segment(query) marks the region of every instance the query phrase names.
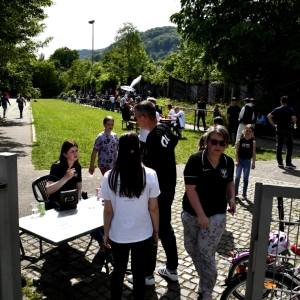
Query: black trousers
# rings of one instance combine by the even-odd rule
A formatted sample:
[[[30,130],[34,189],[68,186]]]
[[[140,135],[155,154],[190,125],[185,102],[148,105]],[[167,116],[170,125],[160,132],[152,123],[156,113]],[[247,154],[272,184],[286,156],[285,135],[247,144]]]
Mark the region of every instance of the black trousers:
[[[236,139],[237,132],[239,124],[240,123],[229,123],[228,127],[228,131],[229,135],[231,141],[235,141]],[[233,137],[232,139],[232,135],[233,133]]]
[[[20,113],[20,117],[22,117],[23,110],[24,106],[22,105],[18,105],[18,106]]]
[[[131,250],[131,267],[133,278],[133,300],[139,300],[144,299],[145,289],[145,262],[148,258],[149,249],[151,246],[151,239],[150,238],[143,241],[132,243],[122,244],[111,241],[112,252],[114,260],[114,269],[112,274],[110,287],[112,300],[120,300],[122,297],[123,286],[124,276],[126,272],[129,257],[129,253]]]
[[[175,189],[167,192],[162,191],[158,198],[159,210],[159,239],[160,239],[166,255],[167,260],[166,265],[169,270],[176,270],[178,266],[178,257],[176,239],[171,223],[171,208],[175,193]],[[152,246],[150,249],[150,254],[149,258],[147,262],[146,276],[152,276],[156,266],[157,246]]]
[[[201,117],[204,129],[206,128],[205,116],[205,112],[202,111],[198,111],[197,126],[199,129],[199,122]]]
[[[282,159],[282,150],[283,142],[285,142],[287,148],[286,153],[286,165],[291,165],[291,160],[293,149],[293,142],[292,131],[290,130],[276,130],[276,142],[277,140],[276,146],[276,150],[277,162],[280,164],[282,164],[283,160]]]

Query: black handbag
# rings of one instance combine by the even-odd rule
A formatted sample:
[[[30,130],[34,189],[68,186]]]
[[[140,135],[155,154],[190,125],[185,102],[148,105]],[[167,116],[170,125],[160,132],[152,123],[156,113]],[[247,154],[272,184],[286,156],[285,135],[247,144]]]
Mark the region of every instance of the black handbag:
[[[77,208],[78,200],[78,193],[77,189],[73,189],[75,190],[61,191],[60,196],[59,204],[58,206],[58,210],[62,211],[70,209],[75,209]]]

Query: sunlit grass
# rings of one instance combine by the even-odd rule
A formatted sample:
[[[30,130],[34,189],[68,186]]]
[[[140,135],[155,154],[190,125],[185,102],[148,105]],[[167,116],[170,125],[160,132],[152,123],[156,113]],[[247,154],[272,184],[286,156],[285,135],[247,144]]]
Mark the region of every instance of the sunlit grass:
[[[39,170],[49,169],[52,163],[58,159],[62,143],[68,139],[76,141],[79,146],[81,165],[86,168],[89,166],[90,156],[96,136],[103,130],[103,120],[105,116],[110,115],[114,117],[115,121],[114,131],[119,137],[126,129],[122,130],[120,113],[113,112],[95,108],[57,100],[39,100],[36,102],[32,102],[32,108],[37,142],[33,144],[32,158],[35,168]],[[178,164],[186,163],[190,155],[197,151],[201,132],[185,129],[183,132],[183,137],[178,143],[176,150],[176,160]],[[275,159],[275,151],[257,148],[257,160],[268,160]],[[235,149],[228,147],[225,153],[234,159],[235,155]],[[171,101],[167,99],[159,99],[158,104],[165,105]],[[172,100],[172,104],[187,107],[188,103],[176,103]]]

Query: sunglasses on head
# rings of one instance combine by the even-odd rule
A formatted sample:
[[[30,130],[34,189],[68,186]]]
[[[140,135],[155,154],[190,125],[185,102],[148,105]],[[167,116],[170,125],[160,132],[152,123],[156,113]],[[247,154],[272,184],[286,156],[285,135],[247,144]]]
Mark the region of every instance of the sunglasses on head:
[[[210,139],[211,144],[213,145],[217,145],[218,144],[222,147],[224,147],[228,144],[223,140],[219,140],[221,141],[214,139]]]

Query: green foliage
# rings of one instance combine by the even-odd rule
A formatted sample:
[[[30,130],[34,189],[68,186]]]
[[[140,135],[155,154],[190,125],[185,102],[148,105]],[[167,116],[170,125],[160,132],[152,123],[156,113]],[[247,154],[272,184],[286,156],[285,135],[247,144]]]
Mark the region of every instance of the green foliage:
[[[52,55],[51,54],[49,60],[54,62],[55,64],[56,69],[58,69],[62,71],[67,70],[70,68],[73,62],[74,61],[79,59],[79,54],[77,50],[70,50],[69,48],[65,47],[57,49]]]
[[[193,42],[203,48],[204,54],[203,60],[207,66],[216,63],[226,82],[235,86],[251,83],[258,82],[268,89],[299,79],[300,71],[300,58],[299,51],[300,41],[299,36],[300,26],[299,22],[300,4],[299,0],[275,1],[263,0],[259,1],[231,0],[219,1],[196,0],[183,0],[181,4],[181,11],[171,16],[171,20],[177,25],[179,31],[185,40]]]
[[[52,5],[52,0],[46,0],[26,1],[20,0],[10,1],[0,0],[0,21],[0,33],[0,90],[4,90],[25,93],[32,89],[31,82],[31,74],[28,66],[35,57],[35,53],[38,48],[43,46],[50,40],[42,41],[37,41],[33,39],[44,30],[44,25],[40,23],[46,18],[43,7],[50,6]]]
[[[33,74],[32,79],[32,83],[35,88],[39,88],[42,92],[41,96],[44,98],[51,97],[58,95],[62,87],[62,81],[59,77],[59,73],[56,69],[53,61],[41,60],[37,60],[33,65],[32,72]]]
[[[140,33],[142,41],[145,46],[148,57],[152,59],[157,62],[165,60],[170,54],[178,51],[177,47],[179,46],[180,42],[180,37],[178,33],[176,27],[168,26],[163,27],[157,27]]]

